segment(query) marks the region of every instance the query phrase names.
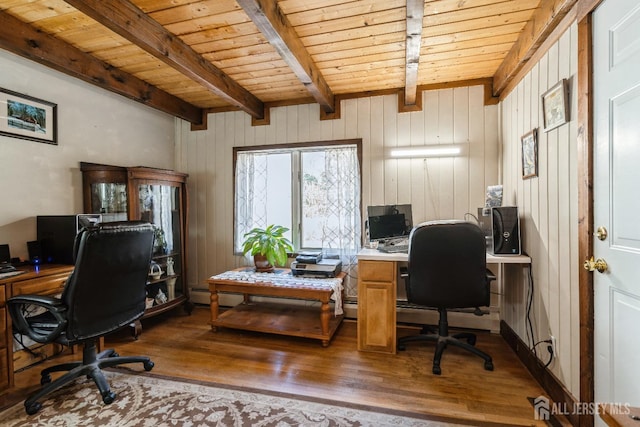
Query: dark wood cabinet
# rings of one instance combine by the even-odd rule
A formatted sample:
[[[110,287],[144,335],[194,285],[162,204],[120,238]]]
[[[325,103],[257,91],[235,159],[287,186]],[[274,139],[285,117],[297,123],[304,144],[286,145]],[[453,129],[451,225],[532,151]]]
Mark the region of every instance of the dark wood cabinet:
[[[186,279],[186,269],[187,201],[186,174],[168,170],[144,167],[124,167],[86,163],[80,164],[83,177],[84,213],[101,213],[103,221],[142,220],[152,223],[156,230],[153,259],[147,285],[147,309],[142,319],[161,313],[183,304],[188,312],[191,308]],[[142,326],[138,321],[134,326],[134,335],[139,335]]]
[[[54,296],[62,293],[66,281],[73,270],[73,265],[62,265],[46,264],[38,267],[28,266],[17,267],[21,274],[8,277],[0,278],[0,396],[7,393],[14,384],[14,371],[26,367],[43,360],[60,351],[60,345],[52,343],[44,345],[36,344],[38,351],[20,349],[14,352],[14,337],[12,331],[12,321],[6,306],[6,300],[13,296],[29,294],[46,295]]]

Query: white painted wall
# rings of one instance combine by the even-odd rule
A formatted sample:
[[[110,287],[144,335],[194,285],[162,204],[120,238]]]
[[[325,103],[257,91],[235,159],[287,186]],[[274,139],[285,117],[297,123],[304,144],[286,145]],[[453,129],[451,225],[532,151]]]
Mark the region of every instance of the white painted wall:
[[[0,244],[9,243],[12,257],[28,258],[26,242],[36,239],[35,216],[40,215],[60,215],[82,213],[82,179],[78,164],[82,161],[127,166],[139,165],[172,169],[174,165],[174,119],[170,116],[83,82],[7,52],[0,50],[0,87],[55,103],[58,111],[58,146],[4,136],[0,137]]]
[[[189,219],[189,285],[206,290],[206,278],[242,264],[244,258],[233,256],[233,192],[232,147],[357,138],[363,139],[363,201],[363,211],[369,205],[409,203],[413,205],[414,223],[436,219],[459,218],[483,205],[486,185],[497,184],[499,163],[498,142],[498,106],[483,106],[483,87],[476,86],[424,92],[422,112],[398,113],[396,95],[379,96],[341,101],[342,119],[320,121],[318,104],[279,107],[271,110],[271,125],[252,127],[249,116],[241,112],[228,112],[208,115],[208,130],[192,132],[188,123],[179,120],[176,167],[189,175],[190,206]],[[385,148],[394,146],[456,143],[469,142],[469,156],[453,159],[384,159]]]
[[[533,305],[531,316],[536,340],[545,340],[552,334],[557,340],[557,359],[549,366],[553,373],[575,396],[579,396],[579,328],[578,269],[582,267],[578,255],[577,121],[573,118],[577,115],[576,81],[577,77],[577,26],[575,22],[548,51],[501,104],[501,131],[504,151],[502,164],[506,203],[519,205],[522,222],[524,250],[532,257],[534,282]],[[506,321],[525,342],[529,342],[526,331],[528,278],[517,269],[511,269],[507,282],[513,286],[507,286],[503,314]],[[548,132],[543,131],[541,95],[563,78],[568,79],[570,88],[570,122]],[[521,136],[534,128],[538,129],[538,153],[539,168],[538,177],[522,180],[521,155]],[[540,359],[546,363],[548,355],[546,345],[537,347]]]

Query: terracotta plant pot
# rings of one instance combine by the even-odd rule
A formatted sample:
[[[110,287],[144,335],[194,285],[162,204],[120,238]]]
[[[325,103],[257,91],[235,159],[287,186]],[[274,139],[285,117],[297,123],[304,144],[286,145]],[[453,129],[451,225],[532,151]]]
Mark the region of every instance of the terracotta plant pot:
[[[258,255],[254,255],[254,260],[255,268],[257,272],[273,272],[274,268],[269,262],[266,258],[265,256],[257,254]]]

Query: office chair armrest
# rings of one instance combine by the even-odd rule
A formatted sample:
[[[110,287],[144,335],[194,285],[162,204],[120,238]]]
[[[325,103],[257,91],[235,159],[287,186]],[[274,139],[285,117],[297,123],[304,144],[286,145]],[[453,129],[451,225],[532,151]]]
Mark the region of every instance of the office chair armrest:
[[[41,295],[23,295],[10,298],[6,301],[13,323],[15,329],[21,334],[26,335],[33,340],[40,343],[47,343],[52,342],[65,330],[67,322],[65,314],[67,309],[60,299]],[[27,316],[27,312],[22,309],[29,305],[37,306],[45,310],[45,313],[35,316]],[[39,320],[44,318],[48,318],[48,322],[34,322],[35,319]],[[52,316],[45,316],[48,312]]]
[[[486,274],[488,281],[492,281],[497,279],[496,275],[490,270],[488,269],[486,269]]]

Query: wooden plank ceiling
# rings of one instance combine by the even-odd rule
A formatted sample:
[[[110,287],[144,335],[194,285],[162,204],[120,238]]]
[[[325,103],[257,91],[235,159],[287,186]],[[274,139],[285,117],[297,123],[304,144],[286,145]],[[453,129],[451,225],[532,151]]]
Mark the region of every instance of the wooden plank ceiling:
[[[573,0],[199,0],[0,0],[0,47],[199,125],[208,112],[241,109],[251,115],[256,124],[268,122],[269,106],[317,102],[325,118],[338,117],[340,99],[367,94],[398,92],[400,108],[420,108],[420,91],[431,86],[482,81],[492,88],[492,96],[498,96],[537,47],[574,5]]]

